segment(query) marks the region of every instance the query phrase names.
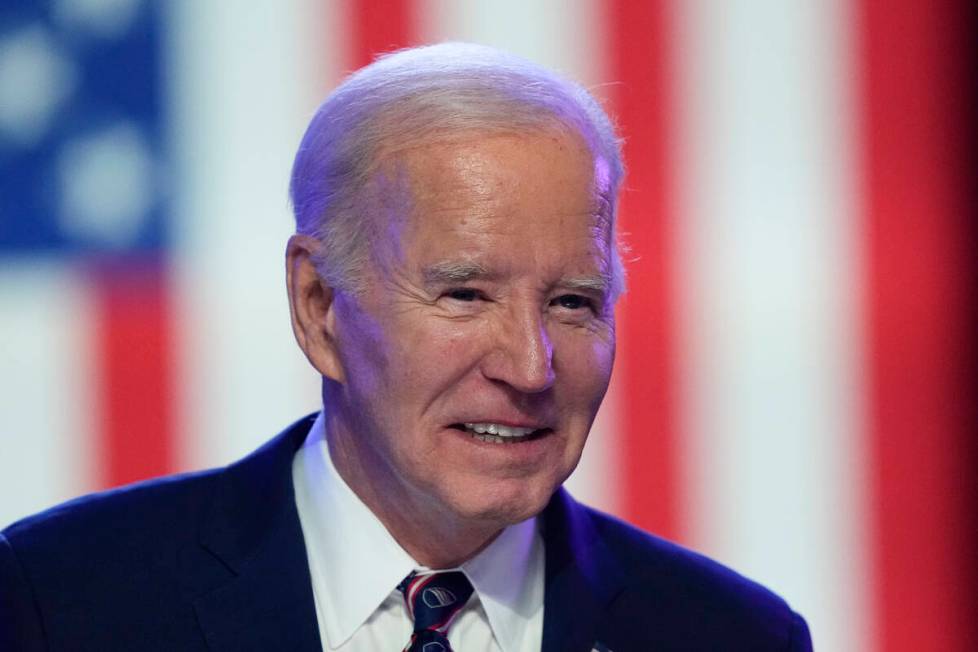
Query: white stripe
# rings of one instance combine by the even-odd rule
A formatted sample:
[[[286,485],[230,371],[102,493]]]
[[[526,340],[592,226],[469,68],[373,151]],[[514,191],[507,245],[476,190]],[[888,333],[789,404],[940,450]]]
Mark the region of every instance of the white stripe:
[[[449,40],[469,41],[498,47],[563,73],[589,86],[603,81],[604,69],[605,36],[602,29],[600,0],[538,0],[530,3],[525,0],[497,0],[491,3],[480,0],[419,0],[420,36],[423,42],[439,42]]]
[[[619,442],[623,439],[623,434],[618,424],[620,384],[613,380],[589,435],[580,463],[565,485],[574,497],[589,505],[607,512],[620,515],[624,504],[623,487],[620,482],[622,463],[618,453],[622,447]]]
[[[318,378],[299,351],[290,329],[284,282],[284,247],[293,225],[287,202],[288,172],[303,129],[314,107],[314,63],[307,40],[296,37],[316,28],[308,23],[305,2],[268,0],[246,4],[184,1],[167,4],[169,68],[173,74],[171,102],[174,168],[179,173],[174,208],[176,219],[176,273],[179,302],[180,379],[184,466],[222,464],[246,452],[302,414],[319,408]]]
[[[91,297],[85,283],[83,269],[53,260],[5,260],[0,270],[0,452],[0,529],[18,518],[94,488],[97,450],[95,425],[97,398],[94,371]]]
[[[686,474],[691,480],[693,539],[701,549],[778,591],[809,619],[818,649],[867,650],[864,547],[861,469],[859,333],[854,283],[860,268],[855,252],[850,113],[853,107],[848,92],[852,51],[844,9],[838,1],[726,2],[674,2],[679,15],[680,151],[679,251],[682,306],[683,419],[689,441]]]
[[[300,94],[305,94],[301,107],[300,116],[303,129],[311,118],[314,111],[331,90],[354,68],[351,61],[354,44],[351,28],[352,8],[348,2],[322,2],[318,0],[291,0],[297,4],[299,26],[293,36],[297,41],[300,60],[296,63],[299,68]]]

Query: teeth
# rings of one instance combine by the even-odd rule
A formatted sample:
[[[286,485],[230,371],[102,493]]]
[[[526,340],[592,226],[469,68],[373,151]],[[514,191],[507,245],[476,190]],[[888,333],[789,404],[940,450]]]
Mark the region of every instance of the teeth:
[[[465,428],[473,431],[479,435],[484,435],[487,433],[493,437],[476,437],[484,441],[491,441],[501,442],[503,438],[512,438],[523,437],[533,432],[532,428],[513,427],[492,423],[464,423]]]
[[[480,440],[489,443],[503,444],[506,441],[501,437],[489,435],[476,435],[476,438]]]

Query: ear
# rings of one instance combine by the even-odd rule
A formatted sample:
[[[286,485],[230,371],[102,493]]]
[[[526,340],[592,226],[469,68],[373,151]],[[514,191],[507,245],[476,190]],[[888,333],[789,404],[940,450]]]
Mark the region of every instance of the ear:
[[[287,245],[286,256],[287,287],[293,331],[299,345],[312,365],[324,376],[340,383],[344,383],[345,377],[337,346],[334,303],[335,292],[319,274],[313,260],[320,247],[319,241],[310,236],[297,234],[290,237]]]

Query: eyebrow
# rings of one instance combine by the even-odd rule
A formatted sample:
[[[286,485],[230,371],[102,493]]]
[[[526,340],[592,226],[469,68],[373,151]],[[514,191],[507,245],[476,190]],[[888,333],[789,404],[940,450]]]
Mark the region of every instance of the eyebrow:
[[[495,276],[486,267],[478,263],[470,261],[445,261],[431,265],[423,270],[424,281],[428,284],[451,283],[461,283],[475,279],[484,278]]]
[[[598,274],[562,279],[558,284],[559,287],[575,290],[579,290],[597,292],[602,294],[606,294],[610,291],[611,285],[611,280],[606,274]]]
[[[469,261],[445,261],[431,265],[423,270],[423,277],[426,284],[433,285],[451,283],[463,283],[478,279],[492,279],[499,276],[480,263]],[[561,288],[607,294],[612,286],[610,277],[605,274],[588,275],[571,277],[561,279],[556,285]]]

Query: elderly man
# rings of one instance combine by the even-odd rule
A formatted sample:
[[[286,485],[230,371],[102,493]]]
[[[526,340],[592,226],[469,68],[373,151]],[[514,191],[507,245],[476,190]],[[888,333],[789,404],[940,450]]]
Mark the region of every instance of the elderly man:
[[[607,116],[582,88],[530,63],[485,47],[448,44],[405,51],[383,58],[350,77],[319,107],[296,157],[291,187],[298,229],[287,245],[287,284],[294,332],[302,350],[323,379],[323,412],[301,420],[252,456],[225,469],[158,481],[76,501],[13,525],[0,537],[0,649],[439,650],[800,650],[811,649],[806,624],[776,596],[721,566],[577,504],[560,487],[577,464],[610,376],[615,350],[614,306],[624,281],[615,236],[616,197],[622,174],[618,142]]]

